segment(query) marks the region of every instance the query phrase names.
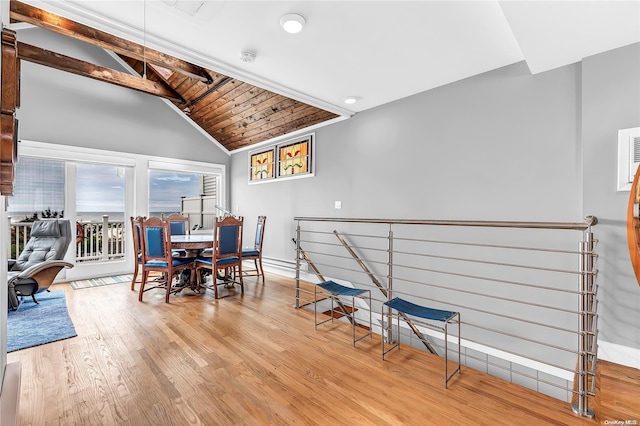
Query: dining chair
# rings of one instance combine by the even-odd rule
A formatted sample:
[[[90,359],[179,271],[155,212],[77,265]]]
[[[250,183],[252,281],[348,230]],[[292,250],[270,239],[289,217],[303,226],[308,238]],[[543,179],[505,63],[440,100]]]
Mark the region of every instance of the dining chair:
[[[258,216],[258,218],[253,248],[247,248],[242,250],[242,260],[253,260],[255,265],[255,269],[245,271],[245,276],[254,276],[258,277],[262,276],[262,282],[264,285],[265,281],[264,272],[262,264],[262,249],[265,225],[266,221],[266,216]]]
[[[189,227],[190,220],[188,216],[183,215],[179,213],[172,213],[167,216],[162,218],[166,221],[169,222],[170,226],[171,235],[186,235],[190,234],[190,225]]]
[[[244,294],[244,287],[242,269],[242,239],[243,217],[236,217],[230,216],[222,218],[214,218],[213,245],[210,255],[204,255],[197,258],[196,265],[196,272],[210,271],[212,278],[212,285],[205,287],[213,288],[216,300],[219,298],[218,289],[218,278],[216,272],[220,270],[224,270],[223,275],[220,276],[221,281],[226,285],[240,284],[241,289],[241,293]]]
[[[133,239],[134,267],[133,277],[131,283],[131,290],[134,291],[135,289],[135,284],[142,282],[138,280],[138,275],[142,265],[141,233],[140,226],[140,222],[145,218],[142,216],[134,217],[130,217],[132,237]]]
[[[144,292],[157,288],[164,288],[166,292],[165,298],[165,302],[168,303],[172,288],[172,284],[174,275],[184,270],[193,270],[194,266],[194,259],[186,258],[177,258],[172,255],[171,246],[170,226],[168,222],[156,217],[140,220],[142,252],[142,279],[139,294],[139,301],[142,301]],[[149,281],[149,276],[151,272],[157,272],[162,273],[165,279],[157,281],[153,281],[153,287],[145,288]],[[177,287],[176,291],[181,290],[183,287]]]

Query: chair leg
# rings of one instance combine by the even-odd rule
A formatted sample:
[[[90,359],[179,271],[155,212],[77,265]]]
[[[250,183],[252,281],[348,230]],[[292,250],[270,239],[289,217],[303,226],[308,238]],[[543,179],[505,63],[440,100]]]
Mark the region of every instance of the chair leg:
[[[131,284],[131,291],[135,291],[135,284],[137,279],[139,266],[136,264],[133,277]]]
[[[142,302],[143,298],[144,291],[145,285],[148,279],[149,273],[149,271],[145,270],[143,270],[142,275],[139,293],[139,301]]]
[[[213,274],[212,281],[214,289],[214,298],[217,299],[219,298],[218,294],[217,281],[218,277],[217,270]]]
[[[260,269],[260,274],[262,277],[262,282],[263,286],[265,284],[265,280],[264,271],[262,263],[262,258],[261,256],[257,259],[257,263],[259,263]],[[256,268],[257,270],[257,265]]]
[[[242,269],[242,265],[240,262],[238,265],[238,272],[239,280],[241,288],[241,294],[244,294],[244,287]]]
[[[169,303],[170,294],[172,289],[172,285],[174,278],[174,272],[170,273],[167,273],[166,291],[165,298],[165,303]]]

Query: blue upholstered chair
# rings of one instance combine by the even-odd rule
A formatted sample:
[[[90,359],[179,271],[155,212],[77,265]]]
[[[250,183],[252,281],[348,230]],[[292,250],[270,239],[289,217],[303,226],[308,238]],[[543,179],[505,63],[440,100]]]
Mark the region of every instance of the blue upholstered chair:
[[[163,216],[162,219],[168,222],[170,227],[170,235],[186,235],[190,234],[189,218],[188,216],[184,216],[178,213],[172,213],[166,217]],[[171,254],[175,257],[198,257],[196,256],[190,256],[187,250],[183,249],[173,249]]]
[[[194,259],[173,257],[171,249],[171,241],[170,226],[168,222],[156,217],[153,217],[145,220],[141,220],[140,225],[142,237],[142,280],[139,292],[139,301],[142,301],[144,292],[148,291],[155,288],[164,288],[166,292],[165,300],[168,304],[172,286],[173,278],[175,274],[185,270],[194,268]],[[153,281],[153,287],[145,288],[149,281],[149,274],[154,271],[162,273],[166,279],[159,281]]]
[[[245,249],[242,250],[242,260],[253,260],[255,265],[255,270],[245,270],[245,276],[262,276],[263,285],[265,281],[262,263],[262,249],[264,233],[266,221],[266,216],[258,216],[254,243],[254,247]]]
[[[60,271],[64,268],[72,268],[73,264],[63,261],[65,255],[72,239],[72,234],[70,221],[65,219],[49,219],[35,221],[32,226],[29,240],[17,260],[9,260],[8,269],[8,281],[9,307],[14,310],[18,308],[21,296],[31,296],[36,304],[35,294],[48,289]]]
[[[196,260],[196,271],[211,271],[212,279],[211,287],[213,288],[216,300],[218,297],[218,277],[216,272],[223,269],[224,271],[220,278],[225,285],[239,284],[241,288],[241,293],[244,294],[244,289],[242,273],[242,239],[243,217],[235,218],[237,217],[230,216],[223,218],[215,218],[214,225],[213,248],[209,250]]]

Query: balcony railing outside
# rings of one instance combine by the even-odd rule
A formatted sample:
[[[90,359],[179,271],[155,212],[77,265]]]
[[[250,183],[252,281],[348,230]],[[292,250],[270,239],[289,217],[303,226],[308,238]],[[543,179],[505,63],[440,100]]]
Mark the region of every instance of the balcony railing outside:
[[[313,306],[313,289],[301,282],[302,264],[308,263],[315,276],[305,276],[305,281],[332,280],[344,285],[372,290],[372,306],[359,305],[354,317],[358,322],[371,313],[374,319],[373,331],[391,339],[387,313],[382,311],[383,303],[396,296],[426,307],[461,312],[463,364],[569,402],[573,411],[582,416],[593,417],[586,400],[595,393],[595,367],[597,355],[597,291],[596,244],[591,229],[598,221],[590,216],[583,222],[506,222],[419,220],[390,220],[296,217],[296,307]],[[423,334],[440,355],[444,351],[443,336],[419,325],[417,332],[409,326],[402,329],[399,337],[404,343],[425,349],[417,335]],[[327,302],[318,301],[320,312],[331,309]]]
[[[76,255],[76,262],[92,262],[124,259],[126,246],[125,225],[124,221],[109,221],[109,215],[103,215],[101,221],[88,221],[76,222],[76,228],[71,230],[79,237],[75,239]],[[12,223],[9,217],[10,227],[9,256],[13,259],[17,258],[30,238],[32,222],[20,222]]]

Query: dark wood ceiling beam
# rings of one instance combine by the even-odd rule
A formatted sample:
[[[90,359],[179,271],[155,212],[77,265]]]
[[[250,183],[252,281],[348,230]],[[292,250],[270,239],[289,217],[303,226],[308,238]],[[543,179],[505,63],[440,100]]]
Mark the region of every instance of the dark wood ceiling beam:
[[[208,84],[212,82],[211,76],[202,68],[161,52],[145,47],[127,40],[90,27],[18,1],[12,0],[10,4],[10,17],[16,21],[29,23],[42,28],[95,45],[138,60],[157,65],[199,80]]]
[[[155,82],[165,87],[165,89],[172,93],[176,100],[171,100],[176,104],[180,105],[185,102],[184,97],[176,90],[172,86],[164,77],[161,72],[151,65],[147,63],[147,79]],[[136,77],[142,77],[144,73],[144,64],[137,60],[120,55],[120,58],[136,73]],[[177,74],[172,72],[173,75]]]
[[[149,94],[169,99],[176,102],[182,103],[185,101],[172,91],[160,84],[151,80],[139,78],[129,74],[83,61],[20,42],[18,42],[18,58],[35,63],[78,75],[95,79],[104,82],[116,85]]]

